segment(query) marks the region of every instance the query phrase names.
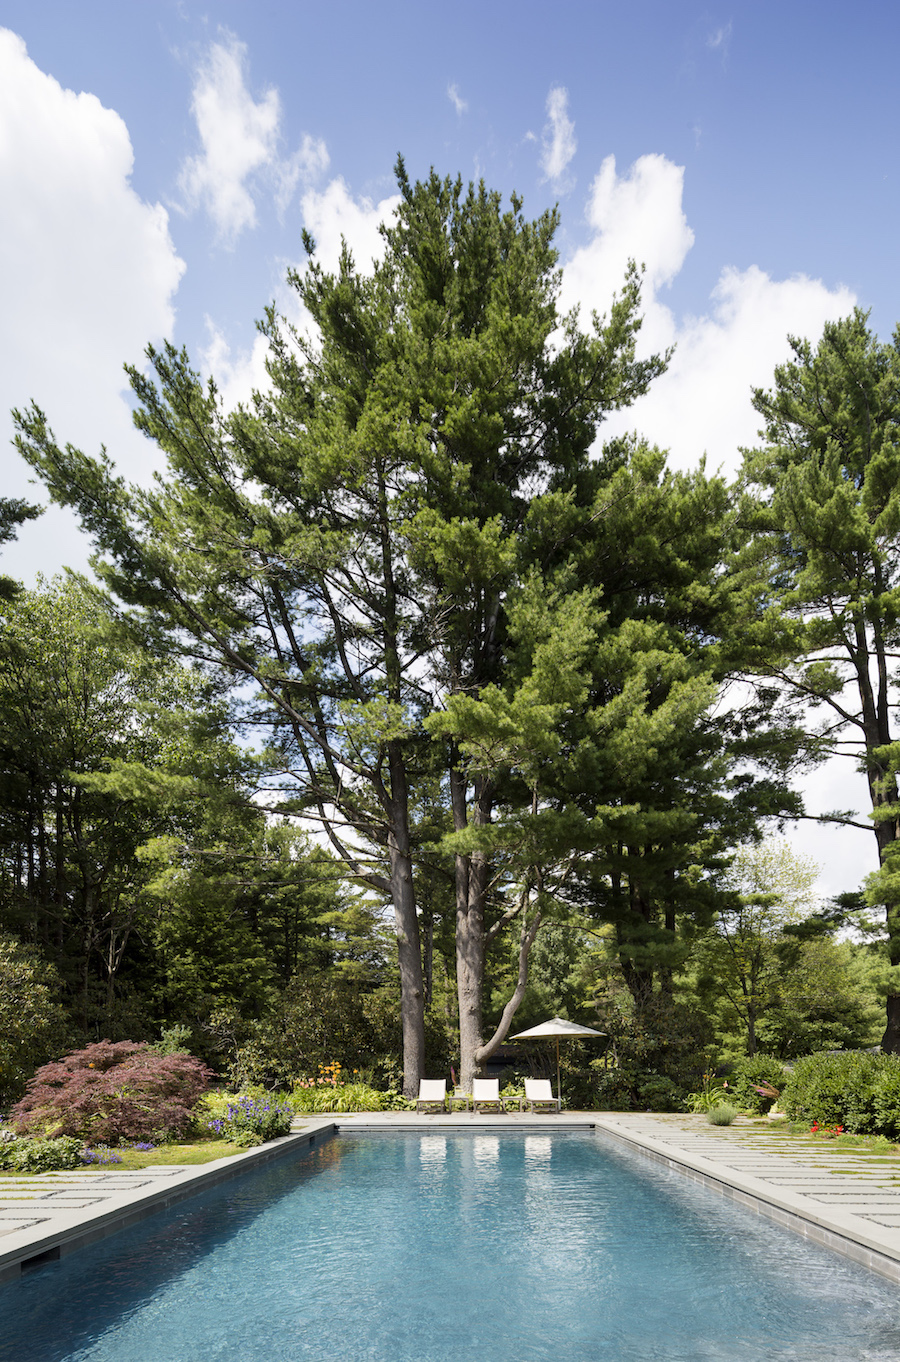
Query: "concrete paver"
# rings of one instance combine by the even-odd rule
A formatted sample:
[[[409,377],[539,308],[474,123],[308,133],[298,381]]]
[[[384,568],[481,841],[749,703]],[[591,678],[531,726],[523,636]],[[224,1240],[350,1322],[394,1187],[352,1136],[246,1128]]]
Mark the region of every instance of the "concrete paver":
[[[729,1127],[711,1127],[699,1116],[650,1116],[627,1113],[597,1116],[597,1127],[635,1147],[814,1241],[829,1246],[900,1283],[900,1159],[888,1162],[880,1155],[867,1156],[829,1146],[781,1149],[774,1132],[760,1135],[758,1125],[741,1122]]]

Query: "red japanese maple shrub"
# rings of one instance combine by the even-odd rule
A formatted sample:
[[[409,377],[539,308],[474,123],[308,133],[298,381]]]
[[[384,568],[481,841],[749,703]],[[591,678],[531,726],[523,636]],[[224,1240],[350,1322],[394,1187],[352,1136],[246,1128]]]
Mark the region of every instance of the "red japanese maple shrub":
[[[143,1043],[102,1041],[65,1056],[62,1060],[42,1066],[28,1084],[26,1096],[11,1109],[10,1119],[17,1132],[50,1138],[67,1135],[83,1138],[86,1143],[112,1145],[131,1141],[164,1140],[182,1137],[190,1130],[193,1109],[214,1075],[202,1062],[186,1054],[161,1055]]]

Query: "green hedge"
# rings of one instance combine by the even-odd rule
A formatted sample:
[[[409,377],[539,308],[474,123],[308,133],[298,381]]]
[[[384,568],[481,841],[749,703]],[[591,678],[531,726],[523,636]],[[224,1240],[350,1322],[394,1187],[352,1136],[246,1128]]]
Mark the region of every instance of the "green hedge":
[[[780,1094],[785,1086],[786,1074],[784,1067],[780,1061],[770,1056],[758,1054],[752,1057],[744,1057],[735,1062],[726,1076],[726,1095],[741,1111],[762,1114],[767,1113],[777,1098],[770,1093],[758,1089],[774,1089]]]
[[[900,1139],[900,1056],[861,1052],[812,1054],[797,1061],[780,1100],[782,1108],[790,1118],[812,1124],[815,1120],[821,1125],[841,1125],[850,1133],[881,1135],[893,1140]]]
[[[563,1080],[563,1087],[569,1107],[577,1109],[620,1111],[637,1111],[676,1112],[682,1108],[685,1098],[684,1088],[670,1078],[653,1071],[635,1067],[595,1068],[593,1070],[589,1087],[581,1087]]]

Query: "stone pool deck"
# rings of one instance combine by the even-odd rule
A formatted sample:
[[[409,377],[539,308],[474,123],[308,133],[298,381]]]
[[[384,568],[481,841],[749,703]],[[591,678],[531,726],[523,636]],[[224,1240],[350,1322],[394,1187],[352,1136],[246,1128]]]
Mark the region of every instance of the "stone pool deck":
[[[256,1165],[342,1131],[521,1131],[594,1129],[818,1243],[842,1253],[900,1284],[900,1156],[885,1157],[838,1148],[826,1141],[802,1146],[757,1123],[741,1121],[730,1127],[714,1127],[698,1116],[576,1112],[536,1116],[519,1113],[497,1116],[457,1112],[452,1115],[403,1113],[366,1114],[308,1119],[289,1137],[208,1165],[192,1166],[160,1165],[131,1173],[107,1167],[0,1180],[0,1281],[86,1245]]]
[[[155,1165],[139,1171],[126,1171],[109,1166],[0,1178],[0,1282],[104,1238],[180,1201],[282,1155],[294,1147],[298,1152],[312,1143],[316,1135],[306,1128],[291,1136],[203,1165]],[[334,1122],[327,1122],[328,1136],[333,1132]]]
[[[757,1122],[741,1122],[729,1127],[713,1127],[702,1117],[626,1114],[598,1116],[596,1126],[653,1158],[816,1243],[838,1252],[900,1284],[900,1155],[882,1156],[836,1146],[825,1138],[803,1146],[786,1135],[779,1139],[776,1127],[762,1130]]]

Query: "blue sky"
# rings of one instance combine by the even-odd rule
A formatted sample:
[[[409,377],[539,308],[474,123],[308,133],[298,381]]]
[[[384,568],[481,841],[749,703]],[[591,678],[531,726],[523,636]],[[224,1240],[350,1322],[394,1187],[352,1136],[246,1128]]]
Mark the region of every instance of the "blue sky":
[[[787,332],[817,337],[824,321],[861,304],[885,338],[900,319],[898,112],[900,9],[886,1],[706,4],[660,0],[632,3],[407,3],[233,3],[0,0],[0,492],[40,497],[9,441],[9,408],[37,399],[60,436],[93,451],[103,443],[126,474],[144,479],[153,471],[153,451],[132,429],[121,364],[140,361],[144,344],[171,336],[237,400],[265,377],[254,321],[273,297],[290,313],[293,305],[282,284],[286,266],[301,262],[300,229],[310,227],[327,263],[343,233],[362,262],[376,245],[378,217],[390,211],[395,157],[401,151],[413,177],[435,168],[521,194],[531,216],[558,202],[564,302],[604,310],[630,254],[646,264],[644,343],[677,346],[671,370],[615,428],[639,428],[688,468],[705,452],[711,467],[732,471],[757,426],[748,395],[785,355]],[[5,550],[0,568],[24,579],[85,563],[87,547],[70,516],[51,510]],[[848,803],[847,774],[818,784],[823,807]],[[849,834],[864,870],[869,850],[864,834]]]

